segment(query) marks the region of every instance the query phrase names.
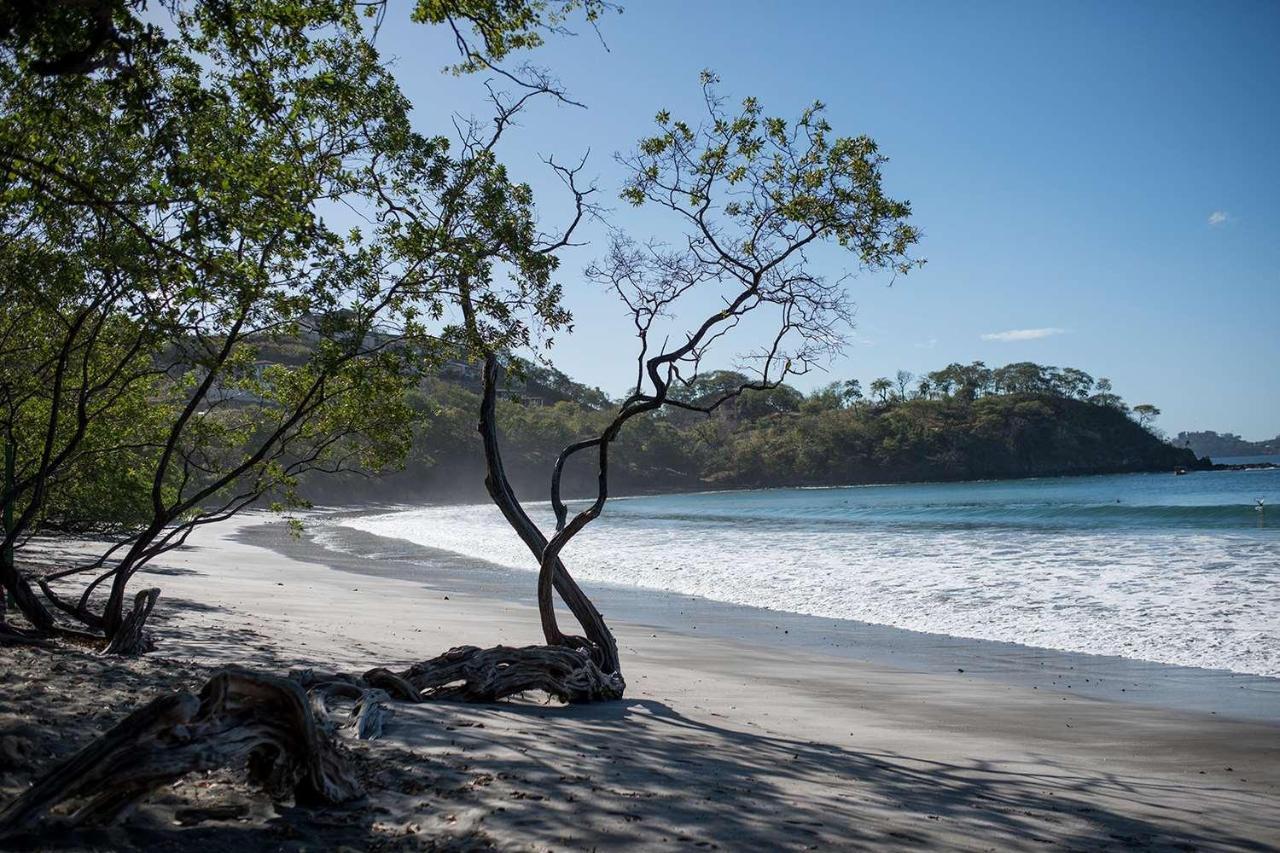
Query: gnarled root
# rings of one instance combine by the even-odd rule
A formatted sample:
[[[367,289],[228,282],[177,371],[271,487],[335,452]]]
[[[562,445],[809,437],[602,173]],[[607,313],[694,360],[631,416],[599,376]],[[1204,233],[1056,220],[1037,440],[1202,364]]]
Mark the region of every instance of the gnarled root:
[[[541,691],[562,702],[581,703],[621,699],[626,686],[620,674],[603,672],[587,649],[564,646],[495,647],[484,649],[465,645],[396,673],[381,667],[368,670],[361,678],[346,674],[316,672],[309,669],[291,671],[290,677],[307,690],[317,714],[327,718],[329,698],[338,697],[355,700],[351,721],[346,724],[364,738],[377,737],[389,712],[380,705],[392,699],[403,701],[452,700],[481,703],[497,701],[530,691]]]
[[[362,795],[362,789],[325,730],[317,725],[302,689],[289,679],[240,671],[224,671],[209,679],[198,697],[184,692],[163,696],[138,710],[35,783],[0,814],[0,837],[35,826],[59,803],[83,802],[67,819],[68,825],[99,824],[115,821],[150,792],[187,774],[247,762],[251,778],[277,800],[291,795],[300,802],[344,803]]]
[[[435,658],[416,664],[397,676],[412,686],[422,699],[454,699],[472,702],[492,702],[530,691],[541,691],[564,702],[577,703],[621,699],[626,684],[619,673],[604,673],[586,650],[561,646],[495,647],[483,649],[472,646],[456,647]]]
[[[344,728],[352,733],[357,739],[364,740],[376,739],[381,736],[386,723],[395,713],[388,707],[389,698],[386,692],[380,689],[374,688],[362,692],[350,713],[350,717]]]
[[[347,721],[340,728],[341,732],[352,735],[361,740],[370,740],[380,737],[387,721],[395,714],[388,706],[391,697],[382,688],[368,686],[360,679],[346,674],[316,673],[311,669],[291,670],[290,678],[306,689],[314,715],[329,727],[329,700],[334,697],[355,700]]]

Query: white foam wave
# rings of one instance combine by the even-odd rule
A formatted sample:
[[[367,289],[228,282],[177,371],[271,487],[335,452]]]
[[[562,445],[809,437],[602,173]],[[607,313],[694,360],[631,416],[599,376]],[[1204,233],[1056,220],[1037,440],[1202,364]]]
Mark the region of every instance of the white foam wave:
[[[578,579],[666,590],[728,602],[833,618],[851,619],[927,632],[1280,677],[1280,541],[1270,538],[1204,533],[942,529],[763,527],[757,522],[674,520],[607,514],[572,541],[564,555]],[[524,570],[535,569],[527,550],[491,505],[425,508],[347,519],[343,525]]]

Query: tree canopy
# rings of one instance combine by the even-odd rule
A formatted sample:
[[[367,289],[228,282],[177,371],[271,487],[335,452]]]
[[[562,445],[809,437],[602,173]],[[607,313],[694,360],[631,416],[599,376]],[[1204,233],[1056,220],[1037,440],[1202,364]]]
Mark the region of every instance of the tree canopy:
[[[5,272],[0,402],[6,443],[16,456],[14,478],[4,485],[6,555],[37,527],[55,524],[109,534],[109,546],[97,560],[55,573],[50,582],[89,572],[92,579],[72,601],[44,589],[57,607],[110,635],[121,626],[127,581],[151,559],[183,542],[190,531],[264,500],[285,507],[307,503],[298,488],[303,475],[394,466],[408,449],[411,410],[405,399],[423,369],[470,342],[446,329],[427,336],[425,323],[438,325],[462,275],[477,288],[486,265],[513,263],[520,274],[498,281],[477,300],[479,315],[504,350],[527,342],[526,307],[548,328],[568,320],[550,276],[555,257],[538,247],[529,188],[509,178],[488,144],[419,134],[409,122],[409,105],[375,45],[382,6],[347,0],[147,3],[91,2],[7,7],[0,23],[0,272]],[[465,72],[535,46],[576,12],[593,22],[608,3],[534,2],[420,3],[414,17],[453,28]],[[52,618],[7,558],[2,579],[32,621],[48,629]],[[504,122],[524,103],[495,94],[493,107]],[[536,76],[512,75],[513,86],[556,94]],[[91,597],[101,587],[111,590],[103,610],[94,612]],[[574,191],[572,170],[558,171]]]

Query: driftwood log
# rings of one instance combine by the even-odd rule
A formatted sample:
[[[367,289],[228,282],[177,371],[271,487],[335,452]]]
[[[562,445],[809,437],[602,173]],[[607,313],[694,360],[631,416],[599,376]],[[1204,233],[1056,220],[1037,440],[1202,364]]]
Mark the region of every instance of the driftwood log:
[[[0,837],[28,830],[47,820],[52,810],[61,805],[74,805],[62,825],[106,824],[120,819],[149,793],[192,772],[246,764],[251,778],[276,799],[294,798],[296,802],[340,804],[362,797],[363,791],[324,726],[318,725],[302,688],[290,679],[239,671],[224,671],[210,678],[198,696],[183,692],[163,696],[144,706],[33,784],[0,814]]]

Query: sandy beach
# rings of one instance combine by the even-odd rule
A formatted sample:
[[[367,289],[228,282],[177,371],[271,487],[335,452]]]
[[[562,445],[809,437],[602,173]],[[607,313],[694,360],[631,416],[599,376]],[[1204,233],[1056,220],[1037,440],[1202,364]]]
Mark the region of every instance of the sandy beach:
[[[627,699],[617,703],[569,708],[535,701],[488,706],[398,704],[382,741],[354,746],[373,781],[369,801],[347,817],[333,813],[330,835],[310,817],[291,817],[321,834],[270,833],[288,822],[264,803],[185,828],[169,812],[141,814],[95,843],[183,848],[224,845],[252,824],[274,849],[315,849],[315,845],[379,849],[838,849],[1273,849],[1280,841],[1280,724],[1138,705],[961,673],[924,672],[803,651],[676,631],[613,618],[628,682]],[[282,524],[257,516],[210,528],[145,578],[164,589],[156,624],[161,646],[148,660],[122,665],[133,680],[118,704],[146,701],[147,673],[174,667],[189,678],[223,665],[253,666],[280,673],[298,665],[349,669],[408,664],[460,644],[537,643],[537,617],[528,605],[449,589],[448,577],[380,577],[377,567],[289,536]],[[74,652],[58,666],[85,667]]]

